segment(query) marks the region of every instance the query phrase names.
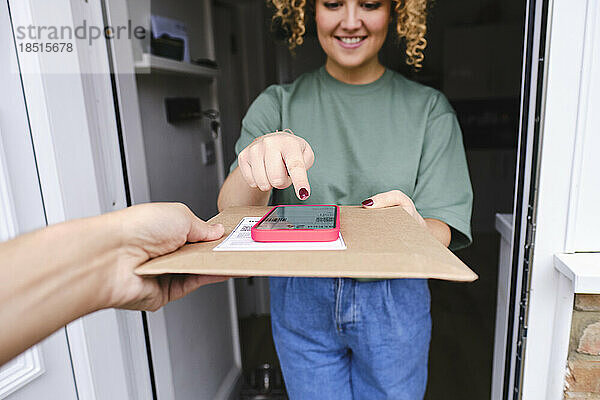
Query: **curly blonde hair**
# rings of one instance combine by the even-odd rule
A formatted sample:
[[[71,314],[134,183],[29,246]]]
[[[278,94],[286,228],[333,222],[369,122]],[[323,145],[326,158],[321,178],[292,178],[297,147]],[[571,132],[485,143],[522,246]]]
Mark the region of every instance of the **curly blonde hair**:
[[[417,70],[421,69],[424,58],[423,52],[428,44],[425,38],[427,30],[426,20],[427,16],[427,0],[392,0],[392,9],[395,14],[395,29],[399,39],[406,42],[406,63]],[[306,31],[306,20],[307,6],[314,10],[314,0],[277,0],[266,0],[274,6],[273,24],[278,26],[284,31],[289,49],[293,51],[295,47],[303,45],[303,37]]]

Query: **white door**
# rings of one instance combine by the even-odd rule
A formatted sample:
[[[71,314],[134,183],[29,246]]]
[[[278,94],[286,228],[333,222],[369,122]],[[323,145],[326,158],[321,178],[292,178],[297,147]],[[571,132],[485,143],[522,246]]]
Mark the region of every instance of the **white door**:
[[[27,52],[24,42],[33,38],[15,36],[9,29],[27,31],[27,27],[104,27],[105,18],[120,26],[127,26],[127,5],[126,1],[48,0],[9,0],[1,5],[2,27],[1,67],[3,80],[1,105],[11,107],[0,114],[1,126],[16,118],[15,108],[22,107],[22,116],[16,129],[0,133],[4,146],[11,145],[6,153],[7,175],[11,180],[15,224],[2,226],[3,238],[16,233],[69,219],[94,215],[152,199],[148,181],[156,177],[146,175],[150,165],[146,162],[142,129],[131,47],[124,49],[103,39],[63,39],[71,45],[68,52],[56,53]],[[240,376],[240,361],[233,282],[205,288],[159,312],[150,314],[112,310],[104,310],[74,321],[56,337],[62,345],[46,355],[44,346],[40,347],[46,372],[32,383],[47,377],[53,379],[37,393],[28,393],[21,389],[25,399],[148,399],[227,398],[232,395]],[[29,357],[26,364],[10,364],[0,377],[12,375],[12,387],[40,373],[39,357]],[[196,25],[204,30],[201,35],[211,42],[210,3],[206,0],[201,2],[180,1],[179,6],[189,5],[198,9],[187,14],[192,20],[203,15],[207,23]],[[198,181],[216,193],[220,175],[215,166],[209,171],[213,177],[209,183],[200,175]],[[201,96],[216,108],[214,81]],[[28,149],[27,157],[18,153],[11,142],[17,141]],[[123,62],[129,71],[124,75],[110,73],[112,67],[119,71]],[[15,93],[20,92],[19,97],[4,90],[11,82]],[[196,85],[179,84],[180,90],[192,90]],[[18,64],[22,74],[9,79]],[[158,84],[166,90],[176,90],[164,82]],[[33,184],[37,190],[26,192],[26,184]],[[203,186],[199,188],[195,199],[201,201]],[[64,380],[54,380],[61,370]],[[221,157],[217,138],[217,161]],[[54,366],[63,359],[63,369]],[[151,160],[154,168],[161,160]],[[163,1],[162,6],[167,8],[171,2]]]
[[[21,78],[18,72],[17,55],[8,10],[7,2],[0,3],[0,86],[2,93],[0,100],[0,241],[4,241],[18,234],[30,231],[46,225],[43,201],[40,189]],[[15,400],[19,399],[30,400],[37,399],[76,400],[77,396],[66,332],[65,328],[61,328],[53,335],[6,364],[0,367],[0,399]]]
[[[0,6],[2,37],[1,57],[2,75],[1,124],[10,127],[0,133],[6,152],[3,182],[12,182],[1,186],[7,194],[0,205],[13,204],[2,209],[2,238],[45,225],[118,209],[130,204],[154,199],[148,181],[156,183],[155,169],[171,171],[161,158],[146,158],[145,145],[152,141],[142,135],[142,124],[148,121],[141,118],[131,45],[100,40],[67,39],[73,50],[66,53],[24,52],[19,45],[32,38],[20,38],[11,31],[30,27],[104,27],[105,22],[127,27],[128,23],[127,2],[121,1],[52,0],[9,0]],[[34,394],[20,389],[24,399],[162,399],[225,399],[233,395],[241,374],[233,282],[204,288],[159,312],[148,314],[111,310],[105,310],[77,320],[49,340],[55,346],[46,352],[45,343],[21,362],[12,363],[0,372],[0,388],[14,389],[30,380],[29,387],[47,378],[48,382]],[[186,186],[177,174],[168,176],[177,186],[175,193],[188,193],[202,214],[202,203],[216,203],[204,193],[216,195],[222,172],[219,137],[215,139],[217,164],[203,170],[204,176],[192,165],[186,166],[197,182]],[[190,86],[180,80],[176,86],[164,80],[150,83],[145,89],[201,96],[208,108],[216,108],[216,82],[206,84],[190,78]],[[195,7],[187,15],[205,39],[210,58],[214,58],[210,1],[198,2],[179,1],[178,7]],[[110,75],[111,68],[121,72],[123,63],[128,73]],[[167,14],[171,2],[163,1],[159,4]],[[188,137],[192,146],[198,142],[198,137]],[[194,159],[201,160],[198,150]],[[20,107],[21,119],[16,111]]]
[[[95,215],[126,206],[113,102],[103,94],[111,93],[110,75],[102,72],[107,70],[106,47],[103,41],[88,42],[77,38],[65,39],[65,52],[44,52],[28,51],[27,42],[41,42],[44,38],[34,38],[19,32],[28,32],[27,27],[74,27],[92,24],[101,13],[98,2],[87,3],[83,0],[8,0],[0,4],[2,46],[0,60],[2,67],[2,90],[0,124],[8,126],[0,135],[5,146],[6,168],[12,192],[17,233],[74,218]],[[47,356],[42,353],[45,376],[52,379],[35,393],[19,390],[24,399],[147,399],[152,397],[151,385],[141,313],[112,310],[104,310],[71,322],[49,341],[55,345]],[[55,367],[61,358],[62,369]],[[12,92],[5,92],[5,88],[12,88]]]

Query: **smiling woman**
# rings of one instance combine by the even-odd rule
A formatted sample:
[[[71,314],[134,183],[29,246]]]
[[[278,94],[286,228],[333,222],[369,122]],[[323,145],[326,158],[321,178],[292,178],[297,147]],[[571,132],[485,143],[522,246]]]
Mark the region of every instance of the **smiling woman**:
[[[384,9],[393,20],[398,37],[406,42],[406,63],[417,69],[421,69],[424,58],[423,52],[427,45],[425,37],[427,30],[426,22],[427,18],[427,0],[400,0],[396,1],[386,0],[375,0],[371,1],[359,1],[362,9],[369,11]],[[275,10],[273,17],[274,24],[279,25],[287,34],[287,40],[290,51],[303,43],[303,37],[306,31],[306,16],[313,16],[316,7],[322,6],[332,10],[340,10],[348,2],[334,0],[330,1],[318,0],[271,0]]]
[[[379,0],[366,2],[352,1],[329,1],[317,0],[315,17],[319,41],[322,48],[327,55],[327,68],[331,75],[340,80],[349,83],[362,84],[370,82],[382,75],[385,68],[379,63],[377,55],[386,38],[390,16],[390,0]],[[347,73],[351,71],[351,76]]]
[[[393,3],[389,0],[317,0],[313,2],[275,0],[276,19],[289,34],[289,48],[300,45],[305,31],[305,16],[314,17],[319,44],[327,57],[324,67],[300,76],[291,84],[270,86],[251,105],[242,123],[242,131],[236,146],[237,157],[219,195],[219,209],[234,205],[309,204],[362,205],[366,210],[394,206],[401,207],[443,244],[455,250],[471,243],[470,222],[472,195],[460,129],[455,114],[445,97],[437,91],[409,80],[382,65],[378,56],[395,15],[397,33],[407,41],[407,64],[420,68],[425,46],[425,0],[409,0]],[[428,282],[422,279],[372,280],[291,277],[270,279],[271,317],[274,339],[290,399],[380,399],[414,400],[423,398],[427,379],[427,364],[431,327]]]

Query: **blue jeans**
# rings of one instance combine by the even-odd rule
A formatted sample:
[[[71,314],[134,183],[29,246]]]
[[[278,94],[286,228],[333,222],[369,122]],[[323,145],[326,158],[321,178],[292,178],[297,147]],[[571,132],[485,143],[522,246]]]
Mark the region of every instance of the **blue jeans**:
[[[291,400],[318,400],[375,399],[414,400],[422,399],[426,389],[428,352],[431,334],[430,297],[427,280],[402,279],[362,282],[345,278],[270,278],[273,337],[281,364],[287,390]]]

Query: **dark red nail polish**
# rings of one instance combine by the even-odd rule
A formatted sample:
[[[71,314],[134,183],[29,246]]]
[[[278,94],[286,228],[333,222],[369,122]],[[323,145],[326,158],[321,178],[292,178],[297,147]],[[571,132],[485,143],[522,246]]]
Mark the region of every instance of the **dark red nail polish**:
[[[299,196],[301,200],[308,198],[309,194],[307,189],[305,188],[301,188],[299,191]]]
[[[363,207],[364,206],[371,206],[373,205],[373,201],[372,199],[368,199],[362,202]]]

